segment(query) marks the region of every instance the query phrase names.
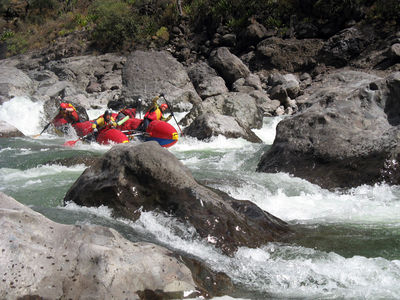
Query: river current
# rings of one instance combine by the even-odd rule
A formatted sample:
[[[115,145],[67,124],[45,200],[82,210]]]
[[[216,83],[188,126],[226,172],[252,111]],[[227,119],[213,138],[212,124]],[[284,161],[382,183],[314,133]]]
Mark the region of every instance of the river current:
[[[345,190],[329,191],[285,173],[270,174],[254,172],[262,154],[272,145],[280,117],[266,118],[262,129],[253,131],[263,140],[263,144],[253,144],[242,139],[227,139],[221,136],[206,142],[184,136],[169,150],[190,169],[197,181],[226,192],[236,199],[250,200],[260,207],[296,228],[296,236],[288,243],[271,243],[256,249],[240,248],[233,258],[225,256],[219,250],[197,238],[194,229],[185,227],[172,218],[145,212],[137,222],[112,218],[110,210],[106,207],[92,208],[82,207],[72,203],[63,206],[64,195],[86,167],[80,164],[69,167],[62,166],[57,160],[85,155],[100,155],[109,150],[112,146],[78,144],[73,148],[62,147],[63,143],[76,137],[60,137],[46,132],[38,138],[31,138],[42,130],[45,124],[43,105],[20,96],[0,106],[0,119],[12,124],[27,136],[23,138],[0,138],[0,191],[8,195],[57,222],[68,224],[98,224],[114,228],[131,241],[149,241],[182,253],[187,253],[204,262],[214,270],[225,272],[241,288],[238,297],[245,299],[400,299],[400,186],[391,186],[383,183],[372,186],[365,185]],[[88,111],[92,119],[103,111]],[[176,114],[180,120],[185,114]]]

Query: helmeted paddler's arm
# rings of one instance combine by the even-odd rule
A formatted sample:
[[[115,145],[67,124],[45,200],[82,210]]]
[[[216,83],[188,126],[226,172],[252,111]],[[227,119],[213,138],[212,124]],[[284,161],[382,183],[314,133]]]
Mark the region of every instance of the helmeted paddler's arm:
[[[168,122],[172,117],[172,115],[169,116],[165,118],[166,117],[162,117],[161,119],[163,121]]]
[[[150,108],[157,108],[158,107],[158,103],[157,102],[160,97],[161,96],[157,96],[153,98],[152,103],[152,107]]]

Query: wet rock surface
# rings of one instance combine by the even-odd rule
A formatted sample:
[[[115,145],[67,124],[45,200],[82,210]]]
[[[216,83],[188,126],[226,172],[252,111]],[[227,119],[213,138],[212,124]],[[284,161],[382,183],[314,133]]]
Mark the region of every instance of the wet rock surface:
[[[133,243],[125,239],[114,230],[100,226],[88,225],[63,225],[52,221],[24,206],[12,198],[0,193],[1,236],[0,241],[0,265],[2,272],[2,279],[0,283],[0,298],[5,299],[80,299],[84,298],[109,299],[141,299],[144,293],[157,294],[164,298],[173,296],[181,299],[184,294],[200,295],[193,280],[192,274],[189,268],[170,251],[157,245],[146,243]]]
[[[398,141],[400,136],[398,115],[399,109],[397,101],[400,89],[399,73],[392,74],[384,79],[361,72],[348,71],[335,73],[326,78],[319,88],[314,87],[310,93],[304,97],[305,102],[299,101],[305,108],[299,113],[278,123],[276,139],[270,150],[264,154],[258,165],[258,171],[265,172],[275,172],[284,171],[306,179],[323,187],[329,188],[342,187],[352,187],[364,184],[373,184],[387,179],[388,174],[394,177],[388,180],[392,183],[397,176],[397,169],[391,169],[389,162],[398,159],[399,153]]]
[[[139,207],[146,211],[158,211],[165,213],[194,228],[201,238],[220,248],[227,254],[232,255],[239,246],[256,247],[271,241],[277,241],[291,232],[286,223],[264,211],[251,202],[233,199],[223,192],[216,192],[196,182],[187,168],[171,153],[154,142],[146,142],[139,145],[116,145],[108,152],[92,167],[86,169],[66,194],[65,201],[72,201],[80,205],[91,206],[105,205],[113,209],[114,215],[136,220],[140,214]]]

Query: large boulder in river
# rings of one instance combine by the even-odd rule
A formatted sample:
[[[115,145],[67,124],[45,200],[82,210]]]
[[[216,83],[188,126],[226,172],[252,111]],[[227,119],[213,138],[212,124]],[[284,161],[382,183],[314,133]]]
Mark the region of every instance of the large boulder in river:
[[[0,267],[2,274],[2,279],[0,283],[0,299],[144,299],[142,295],[159,295],[159,298],[168,299],[173,296],[179,298],[196,290],[191,271],[170,251],[157,245],[146,243],[133,243],[127,240],[114,230],[100,226],[88,225],[67,225],[56,223],[0,192],[0,244],[1,254]]]
[[[366,73],[350,71],[343,71],[328,76],[321,81],[319,87],[312,87],[312,93],[307,93],[299,101],[304,108],[302,112],[283,120],[278,124],[276,138],[272,146],[262,157],[257,169],[262,172],[288,172],[303,178],[327,188],[345,187],[352,187],[364,184],[372,184],[385,180],[398,184],[399,180],[397,167],[400,151],[398,144],[400,137],[400,107],[398,99],[400,98],[400,73],[395,73],[384,79]]]
[[[193,104],[199,103],[201,100],[189,78],[184,66],[175,59],[169,52],[163,51],[148,51],[148,52],[137,50],[128,57],[123,71],[122,78],[124,86],[122,97],[136,100],[140,98],[150,105],[152,99],[161,93],[164,93],[166,97],[173,105],[176,110],[189,110]]]
[[[255,133],[251,131],[249,127],[243,125],[237,118],[229,116],[219,115],[221,114],[204,113],[194,120],[189,127],[184,128],[184,135],[189,136],[195,137],[201,140],[208,139],[214,136],[223,135],[228,138],[242,138],[254,143],[261,143],[262,141]]]
[[[184,125],[189,125],[199,116],[204,113],[211,113],[235,117],[245,126],[251,128],[261,128],[263,123],[263,112],[259,107],[256,99],[248,94],[240,92],[231,92],[220,95],[209,97],[197,106],[193,107],[189,113],[180,121]]]
[[[286,223],[264,211],[250,201],[242,201],[234,199],[223,192],[210,189],[196,182],[188,169],[171,153],[155,142],[146,142],[138,145],[130,144],[116,145],[83,173],[68,191],[64,200],[87,206],[96,206],[105,205],[113,209],[114,215],[136,220],[140,215],[141,211],[161,211],[194,228],[200,237],[220,248],[227,254],[232,254],[239,246],[256,247],[271,241],[278,241],[290,231]]]

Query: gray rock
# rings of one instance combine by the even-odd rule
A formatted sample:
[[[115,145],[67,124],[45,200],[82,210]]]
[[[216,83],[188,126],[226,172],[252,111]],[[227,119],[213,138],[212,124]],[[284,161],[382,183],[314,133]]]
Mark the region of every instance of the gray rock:
[[[260,79],[258,75],[250,73],[245,79],[245,85],[252,87],[257,90],[262,90],[262,84]]]
[[[101,92],[102,90],[102,88],[100,84],[96,81],[91,81],[86,88],[86,92],[90,93]]]
[[[281,85],[276,85],[278,86],[274,86],[269,92],[271,99],[275,99],[280,101],[283,104],[286,100],[288,97],[288,95],[286,89]]]
[[[221,42],[223,46],[230,47],[235,47],[236,45],[236,35],[231,33],[227,34],[226,34],[221,37]]]
[[[242,125],[238,119],[234,117],[221,115],[217,115],[209,113],[205,113],[196,118],[191,124],[190,126],[185,128],[184,133],[186,136],[190,136],[195,137],[201,140],[208,139],[214,136],[222,135],[228,138],[242,138],[251,142],[256,143],[260,143],[263,141],[258,137],[247,127]]]
[[[240,39],[239,40],[240,44],[238,45],[242,48],[245,48],[256,44],[265,38],[274,34],[274,32],[270,32],[261,24],[254,20],[252,20],[252,23],[243,30],[239,35]]]
[[[356,27],[348,28],[329,38],[324,45],[319,55],[322,62],[327,65],[332,65],[336,67],[343,67],[347,65],[351,60],[359,56],[360,54],[369,44],[371,42],[370,37]]]
[[[245,78],[240,78],[234,82],[232,86],[232,90],[236,92],[249,93],[251,93],[253,90],[257,90],[262,91],[262,84],[260,79],[258,75],[254,74],[250,74]]]
[[[317,64],[315,59],[320,50],[323,46],[323,41],[316,39],[303,39],[305,40],[288,39],[284,40],[276,37],[271,37],[260,42],[257,46],[256,55],[249,63],[254,73],[254,70],[269,69],[275,69],[292,73],[306,70],[311,68]]]
[[[204,62],[200,62],[193,65],[188,68],[188,74],[196,90],[201,98],[204,99],[208,97],[219,95],[228,92],[228,90],[222,77],[218,76],[215,70],[209,66]]]
[[[0,95],[8,99],[19,96],[29,96],[33,92],[34,86],[33,81],[24,72],[20,70],[15,67],[8,66],[0,63]]]
[[[241,78],[237,80],[232,84],[232,91],[237,92],[246,93],[248,94],[255,90],[254,87],[247,85],[246,84],[246,80],[243,78]]]
[[[114,76],[116,80],[120,82],[119,86],[122,87],[121,70],[126,59],[122,56],[111,54],[106,54],[99,56],[81,56],[66,58],[56,61],[52,61],[46,64],[46,68],[56,74],[60,80],[65,80],[72,83],[81,90],[85,90],[92,78],[96,78],[100,79],[107,75],[108,77]]]
[[[299,95],[300,91],[300,83],[296,76],[293,74],[287,74],[283,76],[285,80],[285,81],[283,84],[283,86],[287,92],[288,96],[292,99],[294,99]]]
[[[258,108],[262,111],[264,116],[273,116],[280,105],[281,105],[279,100],[271,100],[265,92],[256,90],[250,93],[250,94],[254,99],[255,97]]]
[[[131,144],[117,145],[105,154],[91,167],[86,169],[66,194],[64,201],[72,201],[80,205],[91,206],[105,205],[113,209],[113,215],[136,220],[140,215],[142,211],[160,211],[176,218],[189,226],[193,226],[200,237],[220,248],[227,254],[232,255],[239,246],[256,247],[269,241],[278,240],[289,232],[287,224],[275,217],[262,210],[249,201],[242,201],[231,198],[225,193],[208,188],[197,183],[188,169],[170,152],[162,147],[156,142],[151,141],[137,145]]]
[[[246,78],[250,73],[248,67],[236,56],[230,52],[228,48],[224,47],[221,47],[211,52],[208,62],[209,61],[210,66],[214,68],[224,79],[229,86],[232,86],[233,83],[240,78]]]
[[[350,71],[340,71],[323,78],[319,87],[315,85],[305,93],[302,111],[290,118],[286,118],[278,124],[276,138],[270,150],[264,154],[258,165],[258,171],[267,172],[287,172],[306,179],[327,188],[346,187],[352,187],[364,184],[373,184],[384,179],[394,183],[399,180],[398,171],[385,172],[391,176],[383,176],[383,170],[387,170],[387,161],[398,160],[400,155],[400,149],[397,145],[400,137],[400,132],[398,128],[400,124],[400,106],[397,100],[400,95],[400,73],[395,73],[383,80],[378,77],[366,73]]]
[[[79,93],[78,92],[78,91],[74,84],[69,81],[64,80],[62,81],[58,81],[51,85],[48,85],[42,86],[38,89],[37,93],[39,96],[35,95],[35,96],[39,97],[42,95],[46,95],[47,97],[54,98],[58,96],[68,97],[69,96],[73,96]]]
[[[51,71],[49,70],[39,70],[35,69],[28,72],[29,77],[32,79],[36,81],[38,81],[40,86],[48,86],[53,84],[58,81],[58,77]]]
[[[169,250],[153,244],[143,243],[133,243],[125,239],[115,230],[100,226],[88,225],[65,225],[54,222],[26,207],[0,192],[0,212],[2,223],[0,230],[0,244],[2,258],[0,262],[0,267],[2,271],[2,279],[0,283],[0,298],[5,299],[35,298],[48,299],[124,299],[128,297],[132,299],[141,299],[140,294],[146,290],[157,291],[165,296],[172,294],[179,298],[183,297],[183,293],[191,291],[196,293],[196,287],[189,269],[177,259]]]
[[[17,129],[17,128],[10,124],[2,120],[0,120],[0,138],[19,137],[25,136],[24,135],[24,134]]]
[[[389,50],[389,57],[398,61],[400,61],[400,43],[396,43],[392,45]]]
[[[258,107],[254,98],[246,93],[241,93],[234,92],[207,98],[200,104],[194,107],[180,122],[184,125],[189,125],[192,121],[203,113],[208,112],[235,117],[245,126],[252,128],[261,128],[262,126],[263,113]]]
[[[125,98],[129,98],[133,99],[142,98],[145,103],[150,104],[152,99],[161,93],[164,93],[166,97],[171,103],[175,110],[189,110],[193,104],[201,102],[201,100],[189,78],[184,66],[175,59],[169,52],[163,51],[152,51],[146,52],[138,50],[132,53],[128,58],[122,73],[124,87],[122,95]]]

